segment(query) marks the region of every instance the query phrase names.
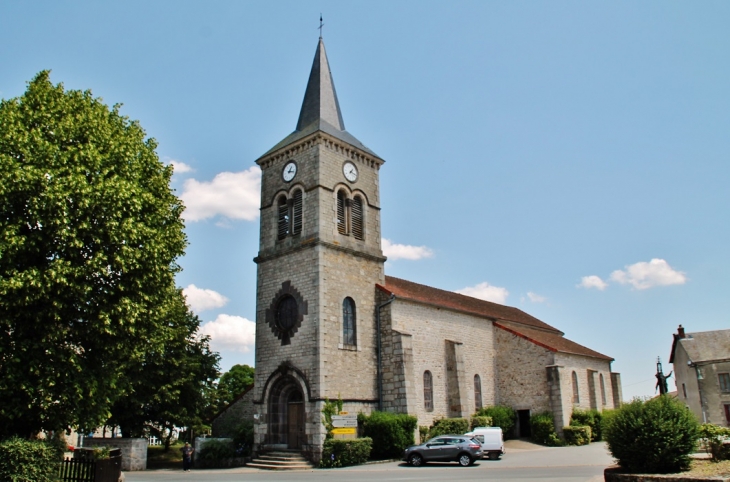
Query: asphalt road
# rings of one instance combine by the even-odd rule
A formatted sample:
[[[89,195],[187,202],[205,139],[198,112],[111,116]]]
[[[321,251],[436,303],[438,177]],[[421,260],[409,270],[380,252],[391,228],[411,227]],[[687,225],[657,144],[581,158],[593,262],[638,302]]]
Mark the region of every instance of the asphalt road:
[[[289,481],[340,481],[355,482],[376,480],[381,481],[439,481],[448,480],[471,481],[505,481],[594,482],[603,481],[603,469],[613,463],[604,443],[595,443],[584,447],[510,449],[499,461],[482,460],[467,468],[454,464],[442,464],[430,463],[423,467],[413,468],[403,463],[391,462],[336,469],[320,469],[308,471],[267,471],[249,468],[196,470],[185,473],[181,470],[162,470],[125,473],[126,482],[219,481],[223,482],[240,481],[268,482]]]

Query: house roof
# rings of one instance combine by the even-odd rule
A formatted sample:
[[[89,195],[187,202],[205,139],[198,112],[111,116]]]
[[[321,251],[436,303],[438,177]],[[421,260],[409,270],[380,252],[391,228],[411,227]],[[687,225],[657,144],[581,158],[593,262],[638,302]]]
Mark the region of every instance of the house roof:
[[[613,358],[595,351],[568,339],[557,333],[546,332],[542,330],[533,329],[525,326],[512,323],[494,322],[495,326],[527,340],[537,345],[554,352],[564,353],[585,356],[613,361]]]
[[[679,335],[675,334],[670,358],[670,362],[674,362],[674,356],[677,344],[680,344],[685,350],[690,360],[694,363],[708,362],[726,360],[730,359],[730,330],[718,330],[714,331],[687,333],[683,339]]]
[[[586,356],[608,360],[614,359],[590,349],[563,337],[563,333],[557,329],[519,309],[428,286],[389,276],[385,276],[385,286],[378,285],[379,289],[398,298],[433,306],[452,310],[492,320],[497,327],[514,334],[551,351]]]
[[[320,130],[373,156],[379,157],[345,129],[344,123],[322,38],[320,38],[317,47],[295,131],[266,152],[263,157],[312,134]]]

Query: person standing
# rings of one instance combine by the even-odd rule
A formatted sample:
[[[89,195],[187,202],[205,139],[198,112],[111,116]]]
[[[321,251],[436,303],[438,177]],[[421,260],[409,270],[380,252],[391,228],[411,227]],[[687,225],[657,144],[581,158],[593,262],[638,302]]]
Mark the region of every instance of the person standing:
[[[183,459],[183,471],[189,471],[191,467],[192,459],[192,455],[194,451],[194,448],[190,446],[187,441],[184,446],[180,449],[182,453]]]

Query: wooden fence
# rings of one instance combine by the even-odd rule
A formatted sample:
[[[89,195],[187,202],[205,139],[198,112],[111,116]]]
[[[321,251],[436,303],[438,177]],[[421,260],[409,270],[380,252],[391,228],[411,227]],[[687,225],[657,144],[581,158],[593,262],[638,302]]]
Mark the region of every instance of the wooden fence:
[[[99,460],[78,458],[74,459],[67,458],[61,463],[59,473],[59,480],[63,482],[118,482],[121,474],[121,455]]]

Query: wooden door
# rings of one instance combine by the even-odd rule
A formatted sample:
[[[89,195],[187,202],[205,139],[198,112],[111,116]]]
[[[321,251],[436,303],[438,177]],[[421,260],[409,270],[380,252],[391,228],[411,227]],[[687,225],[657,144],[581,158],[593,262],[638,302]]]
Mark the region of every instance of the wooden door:
[[[301,439],[300,435],[302,434],[304,429],[302,421],[303,417],[303,403],[288,403],[288,410],[287,420],[288,424],[288,447],[291,449],[301,449]]]

